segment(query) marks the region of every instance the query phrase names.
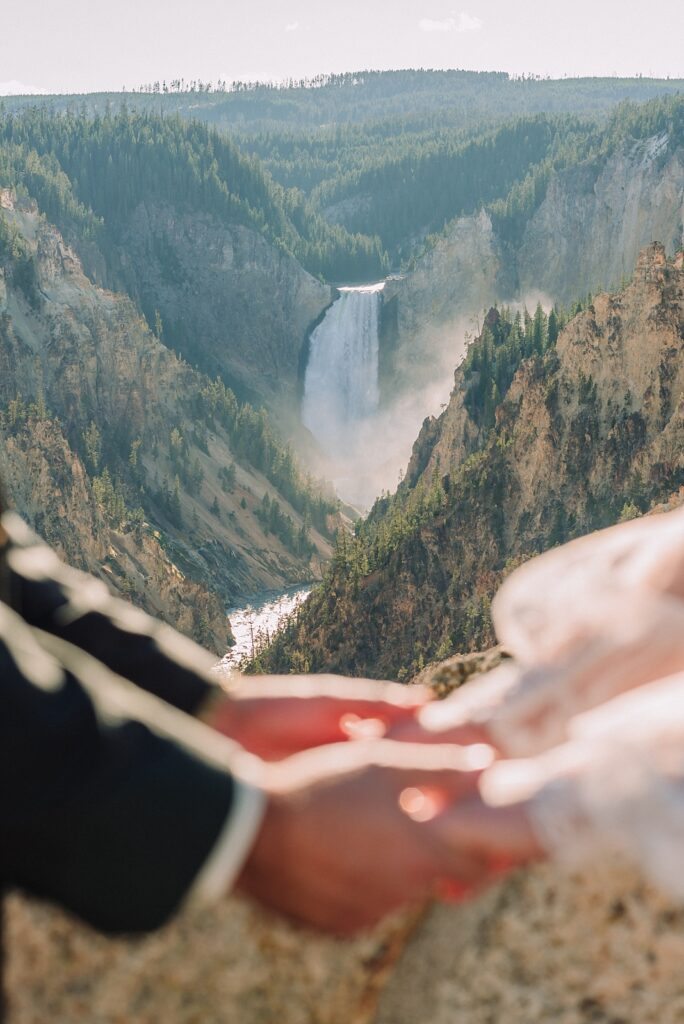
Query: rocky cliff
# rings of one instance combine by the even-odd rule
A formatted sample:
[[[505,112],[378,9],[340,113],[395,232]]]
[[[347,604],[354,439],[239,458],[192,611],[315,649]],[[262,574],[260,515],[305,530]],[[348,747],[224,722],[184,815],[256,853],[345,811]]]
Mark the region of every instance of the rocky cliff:
[[[516,262],[518,293],[523,296],[535,291],[545,293],[564,304],[600,288],[616,288],[630,275],[640,249],[658,239],[670,255],[682,246],[684,215],[684,149],[671,142],[667,132],[642,141],[626,145],[606,161],[574,168],[551,179],[546,197],[526,228]]]
[[[85,274],[76,255],[30,201],[20,202],[7,190],[2,193],[0,217],[10,243],[0,279],[0,473],[19,509],[70,561],[107,579],[114,589],[175,624],[218,651],[225,650],[228,631],[224,607],[241,596],[310,579],[329,552],[329,543],[319,531],[328,529],[328,507],[301,478],[289,452],[276,439],[263,415],[241,405],[227,389],[194,371],[154,336],[129,298],[97,288]]]
[[[232,225],[206,214],[185,212],[165,204],[141,203],[121,232],[105,277],[111,285],[133,297],[153,325],[158,311],[161,318],[163,340],[190,362],[213,375],[220,374],[241,397],[266,403],[285,428],[292,431],[297,420],[299,372],[309,330],[332,300],[332,290],[307,273],[292,256],[272,244],[253,229],[239,225]]]
[[[401,280],[390,282],[385,293],[384,363],[387,392],[419,373],[420,380],[440,375],[446,354],[455,362],[466,330],[472,333],[480,311],[498,301],[535,303],[540,297],[552,302],[569,303],[600,288],[617,289],[630,274],[642,247],[658,239],[672,255],[682,244],[684,217],[684,149],[665,132],[643,140],[622,143],[612,154],[585,161],[552,175],[543,199],[513,243],[500,235],[487,212],[457,219]]]
[[[632,283],[621,292],[601,295],[566,325],[556,340],[552,324],[536,338],[532,321],[521,335],[519,318],[492,309],[481,334],[456,374],[451,401],[439,419],[428,419],[417,441],[406,477],[395,496],[380,499],[355,540],[339,545],[328,578],[303,607],[296,622],[279,637],[263,664],[270,669],[303,663],[312,669],[405,678],[435,657],[475,648],[492,639],[488,604],[499,582],[519,561],[554,544],[647,509],[684,484],[684,256],[668,261],[663,245],[655,243],[642,252]]]
[[[381,322],[381,375],[385,400],[389,402],[396,392],[426,384],[450,371],[463,355],[466,333],[474,331],[479,312],[502,296],[514,294],[514,278],[506,263],[489,215],[482,210],[477,216],[459,218],[416,263],[415,268],[404,277],[389,280],[384,289]]]

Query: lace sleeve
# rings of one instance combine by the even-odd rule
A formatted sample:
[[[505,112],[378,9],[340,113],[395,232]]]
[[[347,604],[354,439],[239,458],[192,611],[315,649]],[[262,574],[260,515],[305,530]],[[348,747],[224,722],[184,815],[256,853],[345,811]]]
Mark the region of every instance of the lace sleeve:
[[[681,869],[684,852],[684,674],[680,674],[615,699],[595,711],[578,717],[570,725],[571,742],[539,757],[523,761],[502,762],[489,770],[482,784],[484,798],[491,804],[498,805],[527,799],[531,817],[540,842],[554,859],[575,866],[601,851],[618,850],[638,863],[655,884],[684,900],[684,874]]]
[[[576,715],[594,708],[628,691],[684,670],[684,602],[670,597],[646,593],[627,602],[613,598],[587,603],[594,618],[551,661],[518,668],[515,682],[509,686],[505,696],[491,712],[489,730],[498,747],[511,756],[530,756],[564,742],[568,737],[568,724]]]
[[[680,510],[624,524],[573,542],[527,563],[504,584],[492,605],[497,636],[514,656],[519,674],[490,716],[490,731],[499,748],[514,756],[531,756],[567,739],[567,722],[578,713],[591,709],[619,694],[684,669],[684,511]]]
[[[511,757],[530,757],[567,741],[569,723],[575,716],[621,694],[684,669],[684,510],[631,522],[576,541],[527,563],[509,578],[494,599],[493,614],[498,637],[513,655],[513,660],[488,675],[460,689],[444,703],[425,710],[420,721],[436,732],[470,723],[485,725],[491,739],[500,750]]]
[[[684,514],[683,510],[642,518],[579,539],[541,555],[522,566],[505,582],[494,599],[492,611],[497,636],[522,665],[552,659],[576,639],[591,631],[595,622],[597,608],[641,597],[669,595],[680,600],[684,595]]]

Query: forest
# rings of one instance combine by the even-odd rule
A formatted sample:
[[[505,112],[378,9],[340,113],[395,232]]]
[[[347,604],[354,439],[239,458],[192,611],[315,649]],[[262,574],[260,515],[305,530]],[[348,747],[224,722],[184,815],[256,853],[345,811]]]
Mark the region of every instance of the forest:
[[[541,113],[601,116],[623,101],[641,102],[682,91],[683,79],[619,78],[546,79],[535,76],[513,76],[503,72],[478,72],[459,70],[404,69],[383,71],[368,69],[279,83],[256,81],[215,82],[189,81],[179,78],[142,84],[138,89],[124,92],[53,96],[39,101],[60,112],[81,107],[93,114],[101,114],[125,101],[131,109],[146,112],[177,113],[185,117],[205,121],[226,130],[254,133],[287,127],[307,134],[330,124],[359,125],[392,120],[410,133],[423,128],[428,124],[464,128]],[[14,110],[36,104],[36,97],[13,97],[5,102]]]
[[[118,109],[113,96],[101,113],[93,98],[62,111],[54,101],[0,106],[0,181],[25,188],[68,237],[94,237],[105,254],[114,247],[124,225],[141,203],[162,200],[256,230],[322,280],[338,283],[369,282],[405,268],[458,217],[486,208],[502,243],[516,245],[554,176],[582,163],[597,171],[618,148],[666,131],[674,147],[684,137],[684,100],[677,82],[611,80],[605,87],[572,82],[515,81],[499,76],[430,78],[415,72],[415,102],[432,97],[438,82],[474,92],[484,103],[491,90],[509,89],[523,98],[538,91],[564,96],[567,109],[557,112],[547,95],[547,113],[526,113],[529,103],[519,102],[509,117],[472,123],[455,117],[453,105],[446,114],[413,122],[407,114],[346,124],[336,107],[336,126],[320,126],[304,134],[284,117],[266,131],[241,125],[226,132],[201,121],[183,119],[174,103],[188,94],[172,90],[127,95]],[[277,104],[305,105],[330,94],[342,105],[349,89],[374,96],[385,88],[392,97],[407,96],[408,87],[372,74],[356,85],[347,79],[285,89],[251,87],[224,94],[202,90],[209,103],[255,103],[262,94]],[[659,91],[665,94],[639,104],[623,99]],[[146,101],[158,95],[161,105],[156,109]]]
[[[328,224],[298,192],[278,186],[256,158],[241,153],[233,142],[204,124],[151,114],[138,114],[124,108],[119,113],[91,118],[83,113],[60,114],[36,106],[20,115],[0,114],[0,179],[6,187],[23,188],[68,237],[84,239],[84,227],[106,254],[116,242],[123,224],[144,201],[172,202],[182,209],[209,214],[228,224],[241,224],[264,234],[273,244],[292,254],[313,274],[329,280],[382,277],[387,260],[377,239],[348,232],[343,226]]]

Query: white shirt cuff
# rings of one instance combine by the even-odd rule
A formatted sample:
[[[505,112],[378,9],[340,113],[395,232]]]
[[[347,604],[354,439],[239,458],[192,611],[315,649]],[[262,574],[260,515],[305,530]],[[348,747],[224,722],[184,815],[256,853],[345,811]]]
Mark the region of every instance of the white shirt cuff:
[[[230,812],[216,842],[195,879],[184,901],[185,906],[204,906],[215,903],[228,894],[235,884],[256,840],[266,809],[266,798],[263,791],[233,776],[233,800]]]

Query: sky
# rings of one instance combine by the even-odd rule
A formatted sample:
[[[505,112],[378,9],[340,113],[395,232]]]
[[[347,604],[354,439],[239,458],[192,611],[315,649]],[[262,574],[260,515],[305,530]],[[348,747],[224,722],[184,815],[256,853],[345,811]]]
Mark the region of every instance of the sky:
[[[663,0],[649,4],[639,0],[463,0],[465,7],[446,0],[143,0],[0,0],[0,94],[20,91],[71,92],[129,89],[152,81],[176,78],[231,81],[241,79],[281,80],[349,70],[419,67],[495,70],[561,77],[565,75],[636,75],[684,77],[684,0]]]

